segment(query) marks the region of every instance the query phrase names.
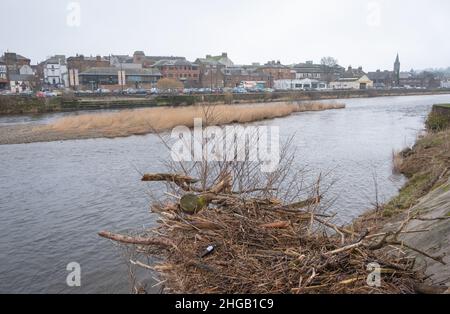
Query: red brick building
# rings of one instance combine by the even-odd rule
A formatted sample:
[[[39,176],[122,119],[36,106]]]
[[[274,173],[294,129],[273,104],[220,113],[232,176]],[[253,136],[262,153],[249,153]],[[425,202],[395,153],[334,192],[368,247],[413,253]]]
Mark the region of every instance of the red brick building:
[[[276,61],[271,61],[262,66],[258,70],[270,77],[269,81],[269,86],[273,88],[273,83],[275,80],[294,79],[295,79],[296,75],[294,71],[289,67],[284,65],[282,65],[280,61],[274,62]]]
[[[242,81],[250,81],[265,82],[268,87],[270,84],[270,75],[259,70],[259,66],[239,66],[229,67],[222,70],[224,74],[224,86],[228,88],[233,88],[241,85]]]
[[[82,55],[78,55],[74,57],[69,57],[67,60],[67,65],[69,70],[73,69],[77,69],[80,73],[85,71],[91,68],[98,67],[102,68],[106,67],[110,67],[110,60],[106,58],[100,56],[92,57],[86,57]]]
[[[18,54],[8,52],[3,55],[5,56],[0,57],[0,63],[3,63],[5,67],[6,65],[7,76],[15,74],[19,74],[19,71],[21,67],[25,65],[30,66],[31,62],[31,60],[30,59]]]
[[[143,68],[149,68],[156,64],[157,62],[162,61],[175,61],[177,60],[186,61],[186,58],[182,57],[172,56],[146,56],[144,52],[142,51],[137,51],[133,53],[132,62],[135,64],[141,64]]]
[[[190,62],[185,60],[162,60],[155,63],[153,67],[158,69],[161,73],[164,78],[175,79],[183,82],[186,87],[198,87],[200,79],[200,70],[199,65]]]

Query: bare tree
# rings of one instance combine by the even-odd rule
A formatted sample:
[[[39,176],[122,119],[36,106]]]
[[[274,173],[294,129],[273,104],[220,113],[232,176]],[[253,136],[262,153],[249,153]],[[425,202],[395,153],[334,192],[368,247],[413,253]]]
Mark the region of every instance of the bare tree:
[[[157,84],[158,89],[165,91],[169,91],[181,89],[185,86],[182,85],[184,84],[179,81],[174,79],[164,78],[160,80],[159,80]]]
[[[329,82],[335,79],[334,75],[336,68],[338,65],[338,60],[335,58],[329,56],[327,57],[323,57],[321,60],[321,64],[324,75],[323,79],[328,82]]]

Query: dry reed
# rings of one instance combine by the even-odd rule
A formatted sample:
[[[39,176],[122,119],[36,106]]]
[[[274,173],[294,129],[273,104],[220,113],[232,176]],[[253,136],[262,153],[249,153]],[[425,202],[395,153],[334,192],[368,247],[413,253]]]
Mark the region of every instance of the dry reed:
[[[205,106],[197,105],[199,106],[154,108],[133,110],[126,110],[113,113],[85,114],[77,116],[64,117],[51,124],[40,129],[40,131],[48,131],[54,133],[73,133],[82,134],[95,132],[104,137],[114,137],[145,134],[167,130],[171,129],[176,126],[182,125],[193,128],[194,118],[203,118],[204,121],[206,114]],[[235,105],[224,105],[208,106],[208,110],[213,110],[216,118],[209,122],[219,125],[224,125],[232,123],[246,123],[268,119],[284,117],[297,112],[316,111],[345,108],[344,104],[304,103],[299,104],[279,103],[273,103],[271,104]]]

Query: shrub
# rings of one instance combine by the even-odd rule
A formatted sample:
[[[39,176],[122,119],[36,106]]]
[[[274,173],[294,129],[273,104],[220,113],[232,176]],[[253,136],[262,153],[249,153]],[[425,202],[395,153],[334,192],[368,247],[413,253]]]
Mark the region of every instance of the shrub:
[[[227,92],[226,94],[225,92],[224,99],[225,104],[232,104],[234,99],[233,94],[229,92]]]
[[[447,129],[450,125],[450,123],[449,118],[443,115],[438,113],[432,112],[429,116],[426,122],[426,126],[428,130],[434,132],[438,132]]]

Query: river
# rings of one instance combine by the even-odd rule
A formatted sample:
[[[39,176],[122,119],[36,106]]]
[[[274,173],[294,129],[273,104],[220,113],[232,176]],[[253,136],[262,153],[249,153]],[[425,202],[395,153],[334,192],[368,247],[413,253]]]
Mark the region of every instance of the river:
[[[109,242],[98,237],[97,232],[104,229],[117,232],[123,232],[153,226],[156,217],[149,213],[149,185],[140,182],[141,172],[162,171],[162,162],[169,154],[156,135],[111,139],[96,139],[0,146],[0,293],[130,293],[127,267],[119,249]],[[424,119],[435,103],[450,102],[450,95],[414,96],[340,100],[347,105],[347,109],[295,114],[289,117],[261,122],[270,125],[279,125],[283,139],[296,134],[293,142],[299,154],[295,161],[300,166],[307,166],[315,173],[331,171],[330,178],[336,181],[327,196],[334,201],[331,210],[337,212],[342,222],[347,222],[371,207],[375,200],[375,177],[379,188],[379,199],[384,202],[394,196],[405,181],[403,177],[392,174],[392,152],[413,144],[418,134],[423,128]],[[51,114],[39,116],[0,117],[0,125],[23,123],[47,123],[64,114]],[[66,285],[67,265],[74,261],[81,265],[81,288],[70,288]]]

